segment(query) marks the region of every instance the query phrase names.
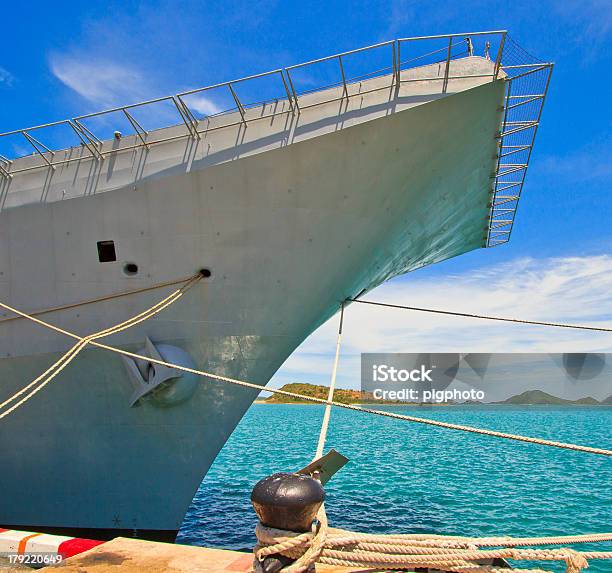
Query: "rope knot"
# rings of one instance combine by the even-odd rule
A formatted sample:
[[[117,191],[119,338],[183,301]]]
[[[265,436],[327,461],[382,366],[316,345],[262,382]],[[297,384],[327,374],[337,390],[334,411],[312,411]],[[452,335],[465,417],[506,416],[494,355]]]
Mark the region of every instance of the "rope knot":
[[[587,559],[582,555],[578,552],[572,549],[565,549],[564,551],[565,555],[566,573],[580,573],[584,569],[588,568],[589,566]]]
[[[256,572],[267,573],[315,573],[314,565],[322,553],[327,537],[327,519],[323,504],[317,514],[317,521],[313,522],[312,531],[304,533],[300,533],[268,527],[258,522],[255,532],[258,542],[254,550],[255,556],[254,568]]]

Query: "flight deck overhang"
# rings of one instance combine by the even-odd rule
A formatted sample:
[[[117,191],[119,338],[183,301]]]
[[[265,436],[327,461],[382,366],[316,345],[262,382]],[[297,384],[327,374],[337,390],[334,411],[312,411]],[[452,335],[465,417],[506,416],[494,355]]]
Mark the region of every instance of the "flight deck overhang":
[[[34,202],[61,200],[87,193],[102,192],[182,170],[199,169],[285,146],[395,113],[492,82],[502,82],[506,92],[499,106],[500,123],[498,132],[491,135],[497,140],[497,151],[492,163],[488,204],[489,216],[484,239],[485,246],[496,246],[509,241],[553,66],[532,57],[507,36],[506,31],[496,31],[398,39],[223,83],[59,121],[0,134],[0,210]],[[31,145],[33,154],[15,158],[9,142],[17,137]],[[87,169],[92,174],[86,183],[69,184]]]

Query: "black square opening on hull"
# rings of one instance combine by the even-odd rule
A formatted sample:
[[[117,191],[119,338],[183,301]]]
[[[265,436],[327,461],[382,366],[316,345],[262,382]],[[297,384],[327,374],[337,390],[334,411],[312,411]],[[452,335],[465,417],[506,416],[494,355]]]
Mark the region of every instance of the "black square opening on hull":
[[[101,241],[97,242],[97,246],[99,262],[103,263],[106,262],[113,262],[117,260],[115,246],[114,241],[110,240],[111,241]]]

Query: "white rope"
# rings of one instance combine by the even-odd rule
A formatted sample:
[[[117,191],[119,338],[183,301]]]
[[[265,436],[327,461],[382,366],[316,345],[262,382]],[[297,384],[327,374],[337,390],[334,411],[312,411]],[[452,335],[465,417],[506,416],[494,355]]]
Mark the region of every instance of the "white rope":
[[[177,280],[161,282],[148,286],[127,290],[89,299],[82,300],[78,302],[56,306],[30,312],[30,316],[38,316],[51,313],[78,308],[82,306],[88,305],[143,293],[161,288],[183,284],[189,281],[193,277],[187,277]],[[26,318],[18,315],[18,316],[7,317],[0,319],[0,325],[17,320]]]
[[[535,444],[607,456],[612,456],[612,450],[572,444],[478,428],[390,412],[375,410],[354,405],[331,401],[332,406],[349,410],[449,429]],[[323,405],[328,405],[327,400],[278,389],[269,388],[261,385],[188,367],[145,356],[101,343],[95,340],[90,340],[87,344],[122,355],[187,372],[200,376],[230,383],[242,387],[255,389]],[[80,336],[60,328],[0,302],[0,307],[15,313],[36,323],[77,340],[82,340]]]
[[[38,377],[8,398],[0,404],[0,411],[29,390],[33,388],[27,395],[0,414],[0,420],[7,416],[27,402],[48,384],[75,359],[78,354],[90,343],[96,340],[125,330],[143,322],[160,312],[175,302],[192,286],[201,279],[203,275],[199,274],[187,280],[184,285],[148,309],[120,323],[84,337],[78,337],[79,341]]]
[[[320,458],[323,454],[330,418],[336,382],[339,361],[343,323],[344,313],[344,303],[342,303],[340,313],[340,320],[334,361],[328,396],[321,428],[316,452],[314,460]]]

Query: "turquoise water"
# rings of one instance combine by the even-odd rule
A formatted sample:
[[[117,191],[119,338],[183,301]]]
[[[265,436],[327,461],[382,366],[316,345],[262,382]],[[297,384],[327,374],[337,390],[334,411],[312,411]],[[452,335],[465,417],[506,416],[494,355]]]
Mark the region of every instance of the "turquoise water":
[[[612,458],[468,434],[337,409],[333,410],[327,445],[346,455],[351,460],[327,485],[326,508],[332,525],[361,531],[476,535],[554,535],[612,531]],[[312,459],[324,407],[305,405],[255,405],[251,407],[213,465],[193,501],[177,540],[182,543],[250,550],[254,543],[255,517],[249,502],[251,487],[261,478],[275,472],[299,469]],[[452,407],[393,407],[392,411],[498,430],[612,449],[612,407],[571,407],[456,406]],[[592,562],[589,573],[612,571],[611,562]]]

